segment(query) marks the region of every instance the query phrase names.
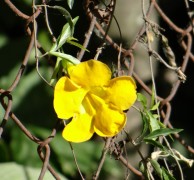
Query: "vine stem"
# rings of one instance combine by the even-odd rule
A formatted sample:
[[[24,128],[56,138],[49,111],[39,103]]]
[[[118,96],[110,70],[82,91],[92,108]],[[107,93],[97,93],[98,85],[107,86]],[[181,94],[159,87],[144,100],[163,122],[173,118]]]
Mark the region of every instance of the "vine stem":
[[[152,59],[151,55],[152,49],[151,45],[150,40],[151,39],[147,38],[148,39],[147,41],[147,45],[149,56],[149,60],[151,75],[153,89],[155,104],[159,103],[158,102],[157,97],[156,86],[154,76],[153,70]],[[145,4],[144,0],[142,0],[142,11],[143,17],[145,21],[145,28],[146,36],[149,37],[149,26],[147,17],[144,9],[145,5]],[[160,115],[158,107],[157,109],[157,113],[159,117],[160,120]]]
[[[49,83],[41,74],[39,70],[39,66],[38,51],[37,36],[37,24],[35,16],[33,15],[33,21],[34,35],[34,40],[35,54],[36,64],[36,68],[37,72],[40,77],[48,86],[52,87]],[[36,8],[35,0],[33,0],[33,14],[35,13],[35,6]]]
[[[101,159],[100,157],[100,162],[97,169],[96,173],[94,174],[92,179],[95,180],[97,180],[101,171],[103,165],[105,161],[106,155],[109,149],[109,148],[112,138],[107,138],[105,144],[104,148],[102,152]]]
[[[82,180],[86,180],[85,179],[82,174],[78,164],[74,150],[71,142],[69,142],[70,147],[72,152],[75,163],[79,173],[82,179]]]
[[[89,28],[86,34],[85,35],[85,40],[83,44],[83,48],[84,47],[79,53],[78,52],[77,59],[81,61],[84,55],[85,51],[85,49],[84,48],[88,48],[87,47],[88,45],[92,34],[93,32],[94,27],[96,22],[96,18],[94,15],[91,20]]]
[[[111,15],[110,13],[110,19],[108,23],[108,25],[106,29],[105,34],[102,36],[104,36],[101,44],[97,49],[97,52],[94,58],[94,59],[98,59],[99,55],[102,53],[102,49],[103,51],[105,44],[106,46],[106,41],[108,34],[112,21],[114,17],[114,13],[116,5],[116,0],[112,0],[110,1],[113,2],[111,1],[115,2],[113,4],[113,8],[111,12],[110,11]],[[119,52],[120,50],[120,46],[118,46],[119,48]],[[106,6],[105,2],[104,5]]]
[[[184,180],[184,178],[181,166],[180,165],[180,164],[176,158],[175,156],[174,158],[175,160],[179,169],[181,180]],[[166,144],[170,150],[173,155],[174,157],[175,155],[167,139],[165,138],[167,137],[163,137],[164,140]]]

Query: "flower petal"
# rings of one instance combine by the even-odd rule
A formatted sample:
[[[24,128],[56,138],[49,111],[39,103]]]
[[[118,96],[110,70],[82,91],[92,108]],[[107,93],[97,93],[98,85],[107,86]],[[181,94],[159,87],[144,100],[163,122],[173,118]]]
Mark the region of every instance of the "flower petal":
[[[117,108],[121,110],[125,110],[132,106],[136,100],[137,97],[136,92],[136,85],[134,81],[131,77],[127,76],[122,76],[120,77],[115,78],[111,80],[110,81],[107,90],[107,94],[106,99],[107,103],[110,103],[117,107]]]
[[[126,121],[126,115],[121,111],[120,111],[113,106],[108,106],[110,105],[106,104],[104,100],[93,94],[90,94],[90,99],[92,103],[94,108],[96,109],[96,113],[94,117],[94,130],[99,136],[106,137],[111,137],[119,133],[125,125]]]
[[[63,77],[61,78],[60,78],[55,87],[54,94],[54,108],[59,118],[64,119],[68,119],[74,115],[74,113],[78,113],[80,111],[80,107],[83,100],[87,92],[86,90],[77,85],[73,82],[67,77]]]
[[[76,114],[73,118],[71,122],[65,127],[62,133],[62,135],[67,141],[79,143],[79,142],[83,142],[89,140],[92,136],[94,132],[93,128],[92,127],[92,116],[88,115],[90,114],[84,113],[86,114]]]
[[[98,86],[102,86],[107,85],[108,82],[111,78],[111,71],[107,65],[99,61],[95,60],[88,60],[77,65],[72,69],[69,71],[70,79],[77,84],[83,87],[89,88],[91,87]]]

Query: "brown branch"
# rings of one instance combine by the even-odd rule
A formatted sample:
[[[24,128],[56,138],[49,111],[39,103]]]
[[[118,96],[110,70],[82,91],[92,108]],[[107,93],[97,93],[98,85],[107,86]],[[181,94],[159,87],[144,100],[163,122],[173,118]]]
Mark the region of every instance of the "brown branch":
[[[9,117],[9,113],[11,112],[12,104],[12,96],[8,93],[4,92],[6,93],[1,94],[0,97],[1,104],[5,103],[4,102],[4,97],[7,97],[8,99],[8,104],[6,110],[5,108],[5,112],[3,120],[0,125],[0,138],[1,138],[3,131],[3,129],[7,122]]]
[[[39,144],[40,142],[40,141],[37,137],[33,136],[29,130],[23,125],[13,112],[12,113],[10,110],[9,115],[16,124],[25,135],[31,140]],[[4,109],[6,110],[8,107],[4,101],[3,99],[1,103],[1,104]]]
[[[15,78],[15,79],[12,84],[7,90],[7,91],[12,92],[13,90],[18,84],[25,69],[28,61],[29,59],[29,57],[31,53],[34,43],[34,30],[31,36],[29,45],[26,51],[26,53],[24,59],[18,72]]]
[[[186,51],[188,48],[184,41],[182,41],[181,44],[182,48]],[[189,57],[194,63],[194,56],[192,52],[189,53]]]
[[[184,56],[183,57],[183,63],[181,67],[181,70],[184,72],[186,68],[188,63],[191,50],[192,46],[192,38],[190,34],[189,33],[185,36],[187,36],[187,48]]]
[[[48,162],[47,158],[45,157],[42,151],[39,152],[41,153],[38,153],[42,161],[44,162],[46,158],[46,161],[45,166],[44,168],[44,165],[42,170],[41,173],[44,173],[45,172],[45,167],[46,167],[48,168],[48,169],[56,180],[60,180],[61,178],[60,177]],[[48,145],[45,146],[48,147]],[[47,157],[49,155],[48,153]],[[41,176],[42,178],[42,175]]]
[[[184,56],[183,57],[183,62],[181,68],[182,72],[184,72],[188,63],[189,59],[189,57],[191,50],[192,40],[190,35],[188,34],[187,33],[188,40],[187,47],[188,47]],[[170,94],[163,100],[162,104],[166,104],[164,103],[169,102],[173,99],[177,92],[180,85],[180,80],[177,80],[177,81],[171,90]]]
[[[194,154],[194,148],[193,148],[186,143],[185,140],[183,140],[179,134],[174,134],[175,137],[180,143],[182,145],[190,152],[193,154]],[[170,122],[167,123],[169,124],[167,124],[169,128],[173,128],[172,129],[174,128]]]
[[[86,34],[85,35],[85,40],[83,44],[83,47],[86,48],[87,48],[88,45],[92,34],[93,32],[94,27],[96,22],[96,18],[94,15],[91,20],[89,28]],[[85,49],[82,49],[78,54],[77,58],[81,61],[84,55],[85,51]]]
[[[27,19],[26,20],[30,17],[29,16],[20,11],[10,0],[4,0],[4,1],[15,14],[23,19]]]
[[[113,151],[117,159],[119,156],[119,161],[126,167],[130,170],[136,175],[140,177],[142,178],[140,179],[144,179],[143,176],[143,174],[131,165],[130,164],[123,156],[118,153],[116,149],[113,150],[115,151]]]
[[[100,24],[96,21],[95,24],[95,26],[102,35],[102,36],[106,36],[106,39],[113,47],[114,48],[119,52],[120,50],[120,48],[118,44],[114,42],[110,36],[108,35],[106,35],[106,33]],[[86,11],[86,13],[90,20],[92,20],[93,16],[96,16],[93,14],[92,13],[89,8],[90,0],[85,0],[84,3],[84,8]],[[122,50],[122,52],[125,52],[126,51],[123,47]]]
[[[47,148],[47,152],[45,156],[44,155],[42,152],[42,151],[39,153],[39,155],[41,159],[44,163],[43,162],[43,167],[40,175],[40,179],[43,178],[44,175],[47,168],[51,173],[57,180],[60,180],[60,178],[53,168],[50,166],[48,162],[49,162],[50,153],[50,149],[47,143],[46,146],[44,143],[45,143],[44,141],[42,142],[40,139],[33,135],[31,133],[21,122],[16,116],[13,112],[12,113],[10,110],[9,115],[16,124],[25,135],[31,140],[36,143],[41,145],[42,143],[44,146],[44,147],[49,148],[49,152]],[[50,139],[52,139],[56,133],[55,127],[51,135],[52,138],[48,138],[49,140],[46,139],[45,141],[48,142],[50,142]],[[7,109],[9,110],[8,106],[5,103],[3,99],[1,103],[3,107],[6,111]],[[43,150],[41,149],[42,147],[43,146],[39,146],[39,150]],[[9,103],[8,105],[10,106]]]
[[[173,29],[177,32],[183,34],[184,32],[184,30],[179,27],[172,22],[165,14],[159,6],[155,0],[151,0],[154,4],[155,9],[156,9],[165,22]]]
[[[48,144],[44,146],[45,148],[45,154],[44,159],[41,160],[43,160],[43,164],[40,175],[39,176],[38,180],[43,180],[43,178],[45,174],[48,167],[50,155],[50,148]],[[38,154],[40,155],[42,151],[42,150],[41,146],[38,146]]]
[[[101,171],[103,165],[105,161],[106,156],[109,149],[109,147],[111,143],[112,138],[107,138],[105,142],[105,145],[103,149],[99,164],[96,172],[93,176],[92,178],[93,180],[97,180]]]
[[[140,29],[136,36],[135,40],[133,41],[131,46],[130,47],[125,53],[128,53],[129,54],[135,50],[138,42],[139,42],[140,37],[144,34],[145,30],[145,26],[143,25]],[[146,13],[146,16],[149,17],[154,7],[154,3],[152,1]]]
[[[125,58],[126,58],[128,57],[124,57],[124,64],[128,70],[128,75],[131,76],[132,76],[132,74],[134,70],[134,68],[135,62],[133,53],[128,53],[128,55],[130,59],[130,65],[128,62]]]

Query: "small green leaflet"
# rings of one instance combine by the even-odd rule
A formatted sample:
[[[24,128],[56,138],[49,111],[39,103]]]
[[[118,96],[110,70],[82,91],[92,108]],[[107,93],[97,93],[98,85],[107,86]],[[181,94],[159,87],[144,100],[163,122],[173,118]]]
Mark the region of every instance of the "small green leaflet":
[[[137,93],[137,101],[141,102],[141,103],[143,106],[145,110],[147,107],[147,101],[146,97],[142,94],[141,93]]]
[[[71,37],[73,32],[72,33],[72,29],[70,27],[69,23],[66,23],[63,27],[62,31],[58,38],[57,39],[56,44],[55,42],[51,48],[50,52],[57,51],[61,46],[62,48],[62,44],[63,46],[67,40],[67,39]],[[74,27],[79,17],[77,17],[72,20],[73,22]]]
[[[161,180],[162,178],[162,171],[160,165],[156,160],[150,159],[150,162],[155,171],[160,178]]]
[[[141,112],[141,116],[143,123],[143,128],[140,135],[136,138],[135,143],[137,143],[137,144],[141,142],[142,140],[146,135],[148,131],[149,126],[147,118],[143,112]]]
[[[144,139],[145,142],[151,144],[156,147],[160,148],[161,150],[165,150],[165,148],[160,142],[150,139]]]
[[[57,74],[58,74],[62,66],[61,67],[61,62],[62,58],[58,57],[55,65],[54,71],[51,78],[50,83],[50,85],[54,85],[55,79],[57,78]]]
[[[59,57],[63,59],[65,59],[73,64],[79,64],[80,62],[78,59],[68,54],[66,54],[59,52],[49,52],[50,55],[55,55],[53,56]]]
[[[150,111],[147,111],[146,114],[148,116],[148,120],[150,129],[150,132],[152,132],[158,129],[160,129],[160,126],[157,119],[156,119]]]
[[[162,167],[162,171],[163,179],[166,180],[176,180],[173,176],[173,175],[168,172],[164,167]]]
[[[70,9],[72,9],[74,2],[74,0],[67,0],[68,5]]]
[[[73,31],[74,27],[74,26],[71,15],[70,14],[66,9],[60,6],[49,6],[47,7],[52,8],[58,10],[66,19],[70,26]]]
[[[70,37],[67,39],[67,43],[68,43],[81,49],[83,49],[88,52],[89,52],[89,50],[83,47],[84,46],[74,41],[78,41],[76,38]]]
[[[152,132],[143,139],[152,139],[156,138],[160,136],[166,136],[171,134],[178,133],[184,130],[182,129],[176,129],[164,128],[160,128],[162,129],[158,129]]]
[[[152,106],[150,110],[152,111],[157,110],[160,104],[160,102],[158,102]]]
[[[145,167],[146,165],[147,164],[143,163],[143,161],[140,161],[139,165],[139,169],[143,174],[145,177],[145,179],[150,180],[151,180],[149,174],[148,169],[147,171],[147,167]]]

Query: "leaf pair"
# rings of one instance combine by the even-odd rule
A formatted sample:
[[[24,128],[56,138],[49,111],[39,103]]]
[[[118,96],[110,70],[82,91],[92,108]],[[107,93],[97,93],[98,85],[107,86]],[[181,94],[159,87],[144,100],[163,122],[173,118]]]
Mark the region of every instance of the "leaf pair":
[[[59,78],[60,77],[62,76],[62,72],[65,71],[66,71],[66,63],[68,63],[68,62],[75,65],[80,63],[80,61],[72,55],[64,53],[62,46],[66,43],[70,44],[84,50],[88,51],[88,50],[84,48],[81,44],[77,43],[77,39],[73,37],[74,31],[75,26],[79,18],[80,17],[74,17],[76,18],[72,19],[70,13],[65,9],[59,6],[50,7],[56,9],[61,12],[64,16],[66,18],[67,22],[63,27],[61,32],[55,43],[53,45],[48,53],[49,55],[56,56],[57,58],[57,60],[52,77],[50,83],[52,86],[57,78],[57,74]],[[72,6],[73,2],[74,1],[68,1]]]
[[[143,123],[143,128],[141,134],[137,139],[140,142],[147,134],[152,132],[158,129],[160,129],[160,124],[158,120],[158,115],[156,114],[154,114],[154,112],[159,106],[159,102],[156,104],[154,104],[154,99],[151,103],[151,107],[149,109],[146,97],[142,94],[141,93],[137,93],[137,102],[138,100],[141,104],[143,108],[140,112]]]
[[[141,160],[139,167],[140,167],[140,171],[144,174],[147,180],[150,180],[154,178],[152,174],[151,173],[151,172],[152,167],[157,177],[159,177],[160,180],[175,180],[175,179],[171,173],[167,171],[164,167],[161,167],[159,163],[156,160],[152,159],[148,159],[150,160],[146,163],[143,163]]]
[[[166,128],[164,124],[158,120],[159,116],[158,114],[154,114],[154,110],[155,111],[158,109],[160,102],[157,102],[155,105],[154,103],[155,101],[152,95],[151,107],[149,108],[147,104],[147,100],[145,96],[142,94],[138,93],[137,100],[142,104],[143,108],[144,109],[140,110],[141,115],[143,123],[143,128],[141,134],[137,139],[139,141],[144,140],[144,142],[151,143],[151,144],[160,148],[164,147],[160,143],[156,141],[157,138],[161,136],[167,136],[172,134],[181,132],[183,130],[181,129],[174,129]]]

